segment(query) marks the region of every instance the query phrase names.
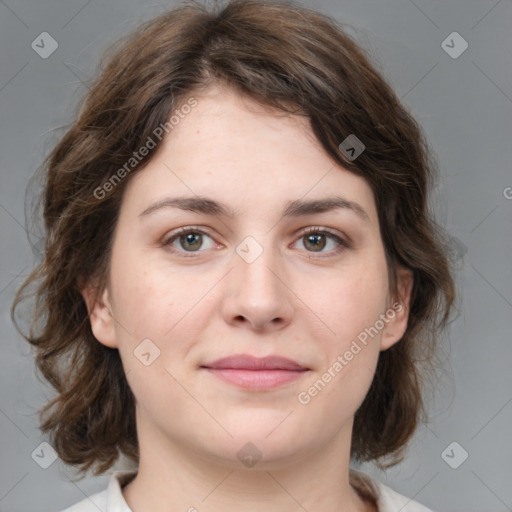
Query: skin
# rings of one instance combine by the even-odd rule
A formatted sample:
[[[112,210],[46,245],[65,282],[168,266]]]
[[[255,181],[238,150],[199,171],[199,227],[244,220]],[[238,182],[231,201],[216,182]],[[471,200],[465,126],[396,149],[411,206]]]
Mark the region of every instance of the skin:
[[[399,341],[405,331],[412,279],[408,270],[398,270],[399,297],[392,297],[374,197],[367,183],[332,160],[314,137],[306,118],[273,112],[228,88],[213,86],[196,98],[199,104],[174,127],[148,165],[133,177],[126,188],[114,237],[108,284],[97,303],[91,304],[91,286],[82,291],[89,307],[92,330],[100,343],[119,350],[127,377],[136,399],[136,416],[141,459],[137,476],[122,492],[133,512],[181,510],[289,512],[301,508],[315,512],[375,510],[349,484],[350,445],[354,415],[369,389],[380,352]],[[219,379],[199,367],[218,358],[241,353],[256,356],[278,355],[293,359],[309,369],[299,379],[272,390],[249,391]],[[350,362],[306,405],[299,403],[298,394],[309,389],[365,329],[371,326],[398,298],[403,306]],[[326,198],[334,193],[360,205],[368,215],[366,221],[347,208],[282,219],[280,214],[289,200]],[[203,195],[224,203],[235,211],[233,219],[168,207],[140,216],[145,209],[166,197]],[[324,234],[317,250],[300,231],[312,227],[327,228],[351,243],[347,249]],[[235,251],[248,235],[254,238],[264,251],[250,264]],[[147,338],[161,353],[149,366],[143,365],[133,352]],[[248,442],[254,443],[263,456],[252,468],[243,465],[236,454]],[[164,244],[178,227],[195,226],[196,238],[188,242],[178,237]],[[198,243],[197,227],[204,234]]]

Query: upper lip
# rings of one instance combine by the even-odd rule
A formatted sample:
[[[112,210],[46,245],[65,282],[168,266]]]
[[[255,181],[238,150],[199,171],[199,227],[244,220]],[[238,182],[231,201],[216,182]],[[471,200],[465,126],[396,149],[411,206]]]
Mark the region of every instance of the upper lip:
[[[240,354],[227,357],[202,365],[202,367],[213,369],[235,369],[258,370],[307,370],[308,368],[304,367],[297,362],[293,360],[279,356],[270,356],[259,358],[244,354]]]

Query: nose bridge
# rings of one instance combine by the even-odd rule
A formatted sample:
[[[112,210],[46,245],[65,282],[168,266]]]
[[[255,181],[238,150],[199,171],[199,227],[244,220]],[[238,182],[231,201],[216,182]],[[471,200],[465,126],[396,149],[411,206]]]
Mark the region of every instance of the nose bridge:
[[[271,236],[263,237],[259,237],[261,242],[252,236],[247,236],[236,248],[236,255],[234,259],[236,279],[240,279],[240,285],[243,285],[250,292],[254,294],[264,293],[272,295],[281,293],[282,284],[278,278],[280,265],[279,259],[273,246],[271,240]]]
[[[285,286],[286,278],[283,273],[278,251],[274,250],[271,240],[272,236],[262,237],[266,240],[261,244],[255,237],[249,236],[239,243],[233,256],[233,269],[230,276],[229,296],[225,297],[224,309],[229,321],[242,318],[249,322],[255,328],[262,329],[266,325],[274,325],[278,319],[280,325],[288,323],[291,317],[292,309],[288,288]]]

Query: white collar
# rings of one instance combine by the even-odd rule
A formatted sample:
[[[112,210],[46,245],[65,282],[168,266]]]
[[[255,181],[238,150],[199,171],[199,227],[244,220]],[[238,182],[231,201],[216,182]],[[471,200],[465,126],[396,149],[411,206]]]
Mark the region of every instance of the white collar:
[[[376,503],[379,512],[432,512],[432,510],[396,492],[383,484],[377,479],[363,472],[352,469],[350,469],[349,476],[351,485],[362,495],[370,495]],[[105,504],[105,511],[101,507],[102,512],[133,512],[126,502],[122,493],[122,487],[131,481],[136,475],[137,471],[132,470],[128,471],[117,471],[112,474],[107,489],[77,504],[69,509],[69,512],[97,512],[98,508],[97,506],[90,507],[94,503],[98,503]]]

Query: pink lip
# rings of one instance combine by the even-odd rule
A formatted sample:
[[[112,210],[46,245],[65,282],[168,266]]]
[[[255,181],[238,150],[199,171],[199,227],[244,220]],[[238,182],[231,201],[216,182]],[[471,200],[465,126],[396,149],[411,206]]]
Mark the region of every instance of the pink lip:
[[[246,389],[261,390],[275,388],[300,378],[309,369],[292,360],[277,356],[271,356],[263,358],[257,358],[243,354],[220,359],[202,366],[202,368],[206,369],[213,375],[227,382],[237,385]]]

